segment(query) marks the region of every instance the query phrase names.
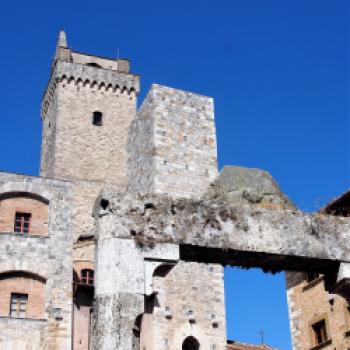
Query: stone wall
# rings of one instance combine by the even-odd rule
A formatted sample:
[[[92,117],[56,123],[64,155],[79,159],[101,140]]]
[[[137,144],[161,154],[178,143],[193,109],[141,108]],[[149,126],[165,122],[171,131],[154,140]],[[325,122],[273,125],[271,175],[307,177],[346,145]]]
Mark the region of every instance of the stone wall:
[[[24,272],[37,276],[46,281],[45,285],[44,312],[42,320],[34,319],[13,319],[7,315],[0,318],[0,348],[9,349],[32,349],[65,350],[70,348],[71,344],[72,289],[72,241],[70,223],[71,195],[70,184],[65,182],[5,173],[0,173],[0,196],[8,197],[15,193],[29,194],[41,198],[49,203],[48,236],[0,233],[0,274],[5,274],[17,272]]]
[[[181,261],[164,277],[157,277],[155,281],[155,289],[158,293],[155,298],[153,314],[153,327],[154,341],[153,346],[149,349],[166,350],[181,349],[182,343],[186,337],[191,336],[195,337],[203,350],[212,350],[210,349],[222,350],[226,349],[226,328],[223,271],[223,266],[211,264],[209,265],[192,262],[187,262]]]
[[[128,147],[129,159],[129,174],[130,190],[137,192],[146,192],[165,193],[177,197],[190,197],[202,195],[217,175],[216,142],[213,107],[213,100],[210,98],[158,85],[153,85],[139,110],[130,130]],[[216,287],[212,290],[192,277],[195,276],[206,276],[210,270],[216,271],[221,269],[215,265],[179,263],[171,270],[170,274],[161,278],[162,283],[151,315],[146,312],[143,317],[141,331],[141,348],[156,350],[181,348],[182,341],[189,335],[195,335],[205,349],[215,345],[217,349],[224,349],[226,341],[226,328],[224,306],[224,288],[221,274],[209,274],[208,279]],[[196,313],[196,323],[190,323],[188,315],[189,309]],[[171,321],[165,316],[167,307],[173,311]],[[211,326],[215,316],[218,327]]]
[[[131,183],[131,190],[145,192],[167,193],[172,196],[181,197],[199,196],[206,190],[208,185],[217,177],[216,139],[215,132],[213,99],[211,98],[159,85],[153,84],[133,123],[130,134],[128,147],[130,156],[129,169],[129,179]]]
[[[138,192],[154,192],[154,187],[155,166],[154,161],[155,152],[154,135],[154,110],[152,102],[152,93],[149,92],[138,111],[136,117],[130,126],[127,151],[128,151],[128,186],[131,191]]]

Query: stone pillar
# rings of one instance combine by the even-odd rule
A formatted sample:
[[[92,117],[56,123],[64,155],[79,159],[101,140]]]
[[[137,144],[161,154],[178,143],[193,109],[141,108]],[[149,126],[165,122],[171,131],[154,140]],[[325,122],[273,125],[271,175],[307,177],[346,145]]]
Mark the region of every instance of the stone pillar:
[[[144,298],[142,294],[121,293],[112,295],[96,296],[94,307],[94,312],[95,320],[93,328],[93,335],[92,350],[117,350],[136,349],[134,336],[133,332],[137,316],[143,312],[144,302]]]

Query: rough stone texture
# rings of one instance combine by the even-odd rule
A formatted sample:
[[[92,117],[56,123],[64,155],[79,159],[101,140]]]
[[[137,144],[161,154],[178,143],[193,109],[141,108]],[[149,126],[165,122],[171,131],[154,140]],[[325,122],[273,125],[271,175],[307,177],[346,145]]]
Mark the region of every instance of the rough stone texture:
[[[350,331],[350,316],[347,302],[341,297],[337,295],[332,295],[325,291],[324,281],[323,276],[309,283],[306,280],[305,274],[287,272],[286,275],[288,292],[287,290],[289,309],[289,314],[291,326],[291,330],[294,350],[309,350],[315,346],[311,326],[315,323],[323,319],[326,321],[328,338],[332,342],[322,347],[322,349],[346,349],[350,347],[350,334],[346,333]]]
[[[193,336],[200,342],[202,350],[209,350],[214,348],[218,350],[222,350],[226,349],[226,328],[223,271],[223,266],[211,264],[209,265],[192,262],[180,261],[165,277],[156,277],[155,282],[155,288],[158,293],[155,298],[153,316],[153,343],[150,349],[165,350],[180,349],[184,339],[189,336]]]
[[[133,121],[130,127],[127,150],[128,154],[128,186],[131,191],[138,192],[154,192],[154,180],[155,170],[154,157],[155,153],[154,134],[154,117],[153,112],[152,97],[151,93],[148,93],[137,113],[136,117]]]
[[[46,278],[44,306],[44,320],[27,319],[22,320],[5,317],[0,317],[0,348],[9,349],[60,349],[65,350],[70,348],[71,344],[72,284],[72,241],[70,223],[70,214],[71,196],[69,183],[58,181],[5,173],[0,173],[0,197],[10,198],[12,194],[17,195],[23,193],[41,197],[49,203],[49,224],[47,236],[6,233],[0,234],[0,274],[16,271],[22,271]]]
[[[154,84],[140,109],[130,131],[128,150],[130,155],[129,168],[130,190],[138,192],[144,192],[167,193],[171,196],[180,197],[198,197],[205,191],[211,181],[217,177],[216,139],[212,98],[199,95]]]
[[[261,169],[247,168],[235,166],[224,166],[220,173],[219,177],[212,183],[205,196],[207,199],[220,199],[227,202],[239,205],[248,204],[253,204],[268,208],[296,209],[292,203],[283,193],[269,173]]]
[[[173,199],[167,196],[154,194],[144,195],[121,194],[105,191],[101,196],[109,202],[109,206],[100,220],[104,225],[105,232],[99,234],[129,238],[133,236],[135,241],[141,241],[145,244],[152,244],[152,242],[181,244],[183,253],[187,258],[205,262],[205,252],[212,250],[207,262],[230,263],[264,267],[265,263],[268,268],[276,271],[287,269],[331,269],[338,266],[340,261],[348,262],[350,258],[349,248],[350,220],[346,218],[338,218],[329,216],[306,214],[298,211],[264,208],[258,206],[246,205],[239,206],[218,200],[205,200]],[[257,258],[259,254],[267,254],[264,262]],[[307,266],[307,262],[312,259],[319,265]],[[257,253],[252,255],[248,253]]]

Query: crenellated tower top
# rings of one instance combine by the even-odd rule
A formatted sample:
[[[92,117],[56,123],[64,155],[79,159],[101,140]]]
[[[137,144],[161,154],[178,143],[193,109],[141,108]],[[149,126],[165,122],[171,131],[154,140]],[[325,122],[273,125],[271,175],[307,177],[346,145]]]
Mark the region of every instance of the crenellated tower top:
[[[126,180],[126,142],[130,123],[136,112],[136,98],[139,92],[139,76],[134,74],[130,73],[130,61],[126,59],[114,59],[81,53],[74,51],[68,46],[65,32],[61,31],[59,35],[54,59],[52,64],[50,79],[42,101],[41,115],[43,122],[42,152],[41,161],[41,174],[46,177],[50,177],[124,184]]]

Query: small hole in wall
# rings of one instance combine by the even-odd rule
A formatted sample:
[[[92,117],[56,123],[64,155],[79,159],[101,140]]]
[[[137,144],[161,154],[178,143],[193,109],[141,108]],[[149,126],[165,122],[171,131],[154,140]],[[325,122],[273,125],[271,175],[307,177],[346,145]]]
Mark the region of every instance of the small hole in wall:
[[[164,167],[166,164],[167,166],[167,161],[165,159],[163,162]]]
[[[102,209],[105,210],[106,210],[109,205],[109,201],[105,199],[101,199],[101,200],[100,204]]]

